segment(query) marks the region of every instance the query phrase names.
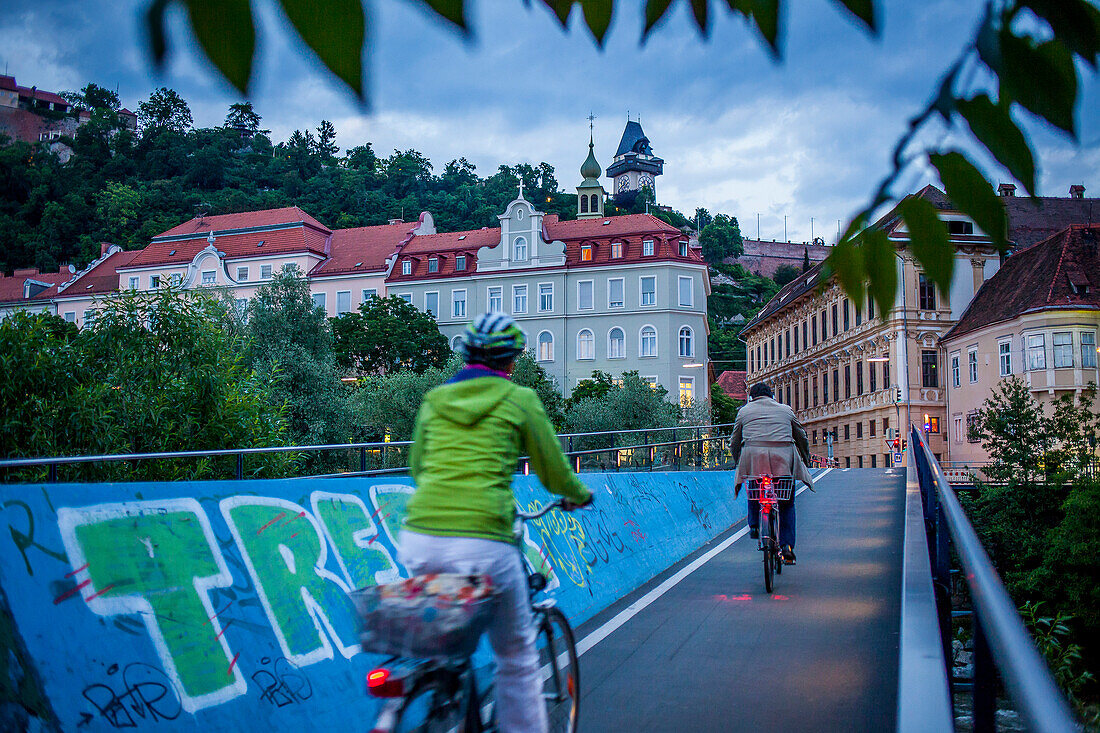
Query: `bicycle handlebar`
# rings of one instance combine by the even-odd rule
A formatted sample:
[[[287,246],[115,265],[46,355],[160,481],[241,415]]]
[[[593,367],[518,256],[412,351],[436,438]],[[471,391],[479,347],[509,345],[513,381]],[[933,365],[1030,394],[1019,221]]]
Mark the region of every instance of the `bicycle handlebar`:
[[[526,512],[519,510],[516,511],[516,518],[524,520],[528,520],[540,518],[555,508],[559,508],[565,511],[570,511],[579,505],[570,503],[570,506],[566,506],[566,500],[563,496],[553,501],[532,512]]]

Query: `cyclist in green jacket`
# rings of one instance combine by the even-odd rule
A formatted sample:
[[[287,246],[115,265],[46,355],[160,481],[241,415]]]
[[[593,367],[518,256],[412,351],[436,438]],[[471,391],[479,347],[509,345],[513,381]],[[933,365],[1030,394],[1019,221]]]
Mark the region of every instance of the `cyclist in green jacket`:
[[[592,496],[572,471],[536,393],[511,382],[510,375],[514,360],[524,349],[526,339],[513,318],[501,313],[482,314],[467,329],[461,352],[467,364],[452,380],[428,393],[418,413],[410,459],[410,471],[418,487],[409,502],[398,558],[411,574],[446,572],[489,575],[501,595],[488,635],[497,661],[496,700],[500,729],[503,733],[542,732],[547,726],[535,643],[536,633],[527,597],[527,582],[520,557],[511,542],[515,508],[511,487],[519,456],[526,454],[544,487],[578,505],[590,503]]]

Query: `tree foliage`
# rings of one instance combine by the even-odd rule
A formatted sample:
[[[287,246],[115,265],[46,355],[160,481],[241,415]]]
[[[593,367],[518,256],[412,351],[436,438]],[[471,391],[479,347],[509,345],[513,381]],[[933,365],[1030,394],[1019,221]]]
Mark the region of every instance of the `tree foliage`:
[[[441,333],[433,316],[418,309],[402,298],[394,295],[384,298],[372,297],[363,302],[357,311],[345,313],[331,320],[337,362],[342,368],[356,371],[361,374],[379,374],[407,369],[418,373],[432,367],[442,367],[452,353],[447,340]]]
[[[171,89],[161,87],[152,93],[148,100],[138,103],[138,121],[142,128],[147,131],[154,129],[166,130],[180,134],[184,133],[192,127],[193,121],[190,108],[186,101]]]
[[[699,238],[704,259],[711,265],[721,263],[724,259],[740,257],[744,250],[742,237],[737,219],[723,214],[717,214],[701,232]]]

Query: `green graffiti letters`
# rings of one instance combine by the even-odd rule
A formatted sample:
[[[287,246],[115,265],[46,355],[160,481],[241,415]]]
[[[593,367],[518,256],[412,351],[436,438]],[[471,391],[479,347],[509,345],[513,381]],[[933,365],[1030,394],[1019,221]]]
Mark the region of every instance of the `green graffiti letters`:
[[[352,587],[356,588],[392,582],[400,577],[392,557],[379,540],[379,530],[361,499],[352,495],[315,492],[311,496],[312,509],[333,548],[336,559]]]

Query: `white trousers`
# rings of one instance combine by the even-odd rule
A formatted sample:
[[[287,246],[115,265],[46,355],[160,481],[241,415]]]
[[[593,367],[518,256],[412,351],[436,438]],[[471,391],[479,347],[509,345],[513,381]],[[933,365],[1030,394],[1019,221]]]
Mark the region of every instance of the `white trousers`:
[[[519,552],[510,544],[478,538],[434,536],[403,530],[400,536],[398,560],[411,574],[440,573],[482,574],[489,576],[500,595],[488,632],[497,665],[495,695],[497,719],[501,733],[544,733],[548,727],[536,646],[536,630],[528,599],[527,582]]]

